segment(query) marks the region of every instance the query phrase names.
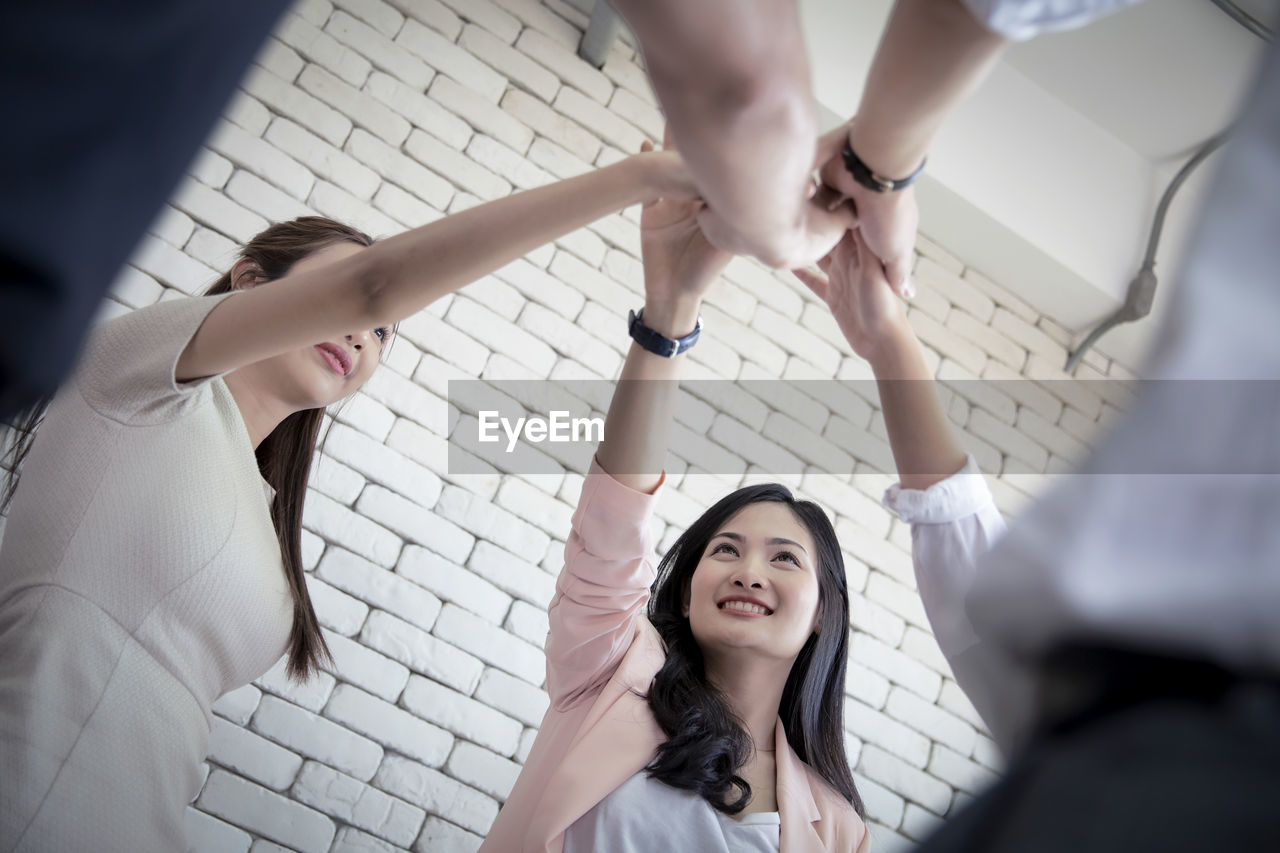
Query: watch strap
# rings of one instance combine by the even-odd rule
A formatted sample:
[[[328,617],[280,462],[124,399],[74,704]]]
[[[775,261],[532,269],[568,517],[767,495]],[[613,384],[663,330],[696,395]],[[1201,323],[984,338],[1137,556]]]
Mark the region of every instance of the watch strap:
[[[697,342],[703,326],[701,316],[697,320],[694,330],[689,334],[679,338],[669,338],[644,325],[641,311],[630,310],[628,320],[629,335],[645,350],[665,358],[673,358],[689,349]]]
[[[927,158],[909,175],[900,179],[892,179],[879,175],[869,168],[854,152],[847,138],[843,150],[843,158],[847,170],[859,184],[873,191],[882,193],[902,190],[916,181],[922,172],[927,162]]]

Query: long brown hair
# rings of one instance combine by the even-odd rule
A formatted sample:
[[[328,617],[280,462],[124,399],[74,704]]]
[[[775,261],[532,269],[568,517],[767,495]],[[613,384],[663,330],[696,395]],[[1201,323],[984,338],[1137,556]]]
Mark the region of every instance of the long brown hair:
[[[301,554],[301,537],[303,506],[310,469],[325,411],[323,407],[303,410],[286,417],[259,445],[255,453],[261,475],[277,492],[271,506],[272,521],[278,537],[283,565],[295,606],[288,648],[288,673],[297,680],[311,676],[322,662],[332,660],[308,594]],[[241,250],[238,257],[255,264],[263,282],[285,277],[294,264],[316,251],[344,241],[367,247],[375,241],[365,233],[327,218],[308,216],[272,225],[251,239]],[[10,419],[3,462],[7,469],[0,511],[6,511],[18,483],[20,465],[25,458],[49,402],[48,397]],[[226,293],[233,289],[232,272],[228,271],[206,291],[206,295]]]

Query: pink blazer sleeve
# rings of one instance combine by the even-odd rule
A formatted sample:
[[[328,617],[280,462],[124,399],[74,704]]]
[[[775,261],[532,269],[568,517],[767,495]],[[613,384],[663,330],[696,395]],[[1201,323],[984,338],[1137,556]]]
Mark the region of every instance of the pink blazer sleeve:
[[[584,484],[565,549],[565,565],[557,581],[555,594],[549,606],[549,633],[546,645],[548,691],[552,705],[561,710],[600,689],[615,671],[636,636],[637,622],[642,617],[656,573],[650,520],[662,484],[652,495],[638,492],[617,482],[594,461]]]

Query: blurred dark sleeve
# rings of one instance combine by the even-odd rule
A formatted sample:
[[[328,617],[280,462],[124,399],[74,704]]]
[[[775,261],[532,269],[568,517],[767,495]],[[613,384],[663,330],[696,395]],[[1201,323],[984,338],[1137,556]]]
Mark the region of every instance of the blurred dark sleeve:
[[[8,130],[0,133],[0,416],[9,415],[53,390],[75,363],[87,327],[112,281],[174,188],[287,3],[283,0],[60,0],[56,2],[6,2],[0,5],[0,113]]]

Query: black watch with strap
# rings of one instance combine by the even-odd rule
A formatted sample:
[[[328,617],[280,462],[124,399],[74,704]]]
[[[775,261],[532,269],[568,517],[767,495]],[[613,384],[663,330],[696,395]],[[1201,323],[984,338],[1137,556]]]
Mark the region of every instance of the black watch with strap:
[[[691,348],[697,341],[703,326],[701,317],[698,318],[694,329],[690,334],[675,339],[664,336],[643,324],[641,311],[629,311],[628,326],[629,334],[645,350],[665,358],[673,358]]]
[[[846,139],[843,151],[843,158],[846,168],[857,183],[873,191],[881,193],[899,191],[913,184],[921,174],[927,162],[927,158],[909,175],[900,179],[892,179],[878,175],[861,160],[852,149],[850,142]]]

